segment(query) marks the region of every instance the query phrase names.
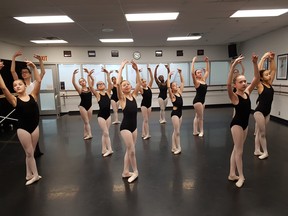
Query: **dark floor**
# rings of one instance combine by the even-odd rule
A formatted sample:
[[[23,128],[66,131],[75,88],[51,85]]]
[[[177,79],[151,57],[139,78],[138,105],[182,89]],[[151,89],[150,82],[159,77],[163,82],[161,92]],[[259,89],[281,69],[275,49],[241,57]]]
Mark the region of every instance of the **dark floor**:
[[[139,177],[137,181],[131,184],[121,178],[123,163],[124,145],[119,135],[119,126],[112,125],[110,130],[114,153],[111,157],[105,158],[101,157],[100,137],[101,133],[94,114],[92,124],[94,138],[90,141],[83,141],[83,125],[79,115],[64,115],[58,119],[50,117],[42,118],[40,123],[41,129],[40,147],[45,154],[37,160],[39,172],[43,178],[38,182],[29,186],[25,186],[25,160],[24,151],[18,142],[14,131],[0,131],[0,216],[7,216],[81,216],[123,216],[176,216],[195,215],[228,216],[233,215],[256,216],[288,215],[288,163],[287,126],[271,121],[268,130],[268,144],[270,156],[267,160],[261,161],[253,155],[254,135],[253,137],[254,119],[250,116],[250,128],[244,151],[244,172],[246,180],[243,187],[239,189],[231,182],[227,180],[230,153],[233,145],[229,126],[232,114],[232,108],[206,108],[205,113],[205,134],[203,138],[192,136],[192,121],[195,110],[184,110],[181,136],[182,154],[175,156],[170,152],[171,144],[172,124],[170,118],[170,110],[166,114],[168,121],[166,125],[159,125],[157,111],[152,112],[150,126],[152,138],[146,141],[141,139],[141,112],[138,116],[138,135],[136,151],[139,173]]]

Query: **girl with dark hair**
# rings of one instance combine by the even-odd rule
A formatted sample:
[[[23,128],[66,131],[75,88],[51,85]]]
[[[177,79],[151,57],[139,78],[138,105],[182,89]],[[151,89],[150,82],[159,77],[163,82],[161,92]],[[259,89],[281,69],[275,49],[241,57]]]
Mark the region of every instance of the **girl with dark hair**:
[[[254,155],[260,159],[264,159],[268,157],[267,143],[266,136],[266,127],[269,121],[270,117],[271,106],[272,104],[274,92],[272,85],[275,77],[276,70],[276,66],[274,58],[276,54],[272,52],[268,52],[263,55],[259,63],[258,67],[260,71],[260,82],[257,87],[258,92],[259,96],[257,100],[258,103],[254,113],[255,123],[256,121],[255,128],[255,148]],[[264,63],[267,59],[269,62],[269,69],[267,70],[263,69]],[[261,147],[263,151],[262,153],[260,147]]]
[[[166,123],[165,112],[166,107],[168,102],[167,95],[167,79],[165,82],[164,77],[165,76],[161,75],[157,76],[157,72],[159,65],[160,64],[158,64],[155,69],[154,74],[154,78],[157,84],[160,91],[158,96],[158,100],[160,108],[160,119],[159,121],[161,124]]]
[[[180,76],[180,79],[181,83],[179,87],[176,82],[171,82],[170,84],[170,80],[172,73],[167,65],[166,67],[169,73],[168,75],[167,82],[167,86],[170,99],[173,105],[172,111],[171,114],[171,118],[174,130],[173,129],[172,138],[172,147],[171,151],[176,155],[181,153],[180,136],[180,131],[182,120],[182,111],[183,103],[182,94],[184,87],[184,80],[181,69],[177,69]]]

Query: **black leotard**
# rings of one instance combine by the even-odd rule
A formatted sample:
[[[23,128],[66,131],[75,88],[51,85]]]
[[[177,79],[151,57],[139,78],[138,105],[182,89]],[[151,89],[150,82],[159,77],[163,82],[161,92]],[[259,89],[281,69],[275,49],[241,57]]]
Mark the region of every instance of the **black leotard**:
[[[37,127],[39,123],[39,110],[37,102],[35,100],[32,95],[29,95],[30,98],[28,102],[23,101],[17,97],[17,104],[15,108],[18,116],[18,128],[26,131],[31,134]]]
[[[246,129],[248,125],[251,108],[251,102],[249,96],[245,91],[244,93],[246,94],[247,98],[245,99],[239,95],[237,93],[238,99],[239,101],[237,105],[233,105],[235,109],[235,114],[231,122],[230,127],[230,128],[235,125],[238,125],[242,127],[244,131]]]
[[[80,95],[81,100],[79,106],[81,106],[85,108],[87,112],[91,107],[92,105],[92,94],[90,90],[88,91],[82,91]]]
[[[118,100],[117,89],[115,86],[112,88],[112,91],[111,100],[115,100],[113,101],[118,102],[119,98]]]
[[[132,101],[130,101],[127,97],[126,100],[126,105],[124,109],[123,110],[123,118],[122,122],[120,126],[120,131],[123,130],[128,130],[132,133],[136,130],[137,126],[137,104],[135,99],[134,96]]]
[[[193,101],[193,105],[194,104],[198,102],[202,103],[203,105],[205,102],[205,98],[207,91],[207,86],[208,88],[207,84],[201,84],[201,82],[198,88],[196,88],[196,95]]]
[[[100,100],[98,101],[99,107],[98,118],[101,117],[105,119],[106,121],[110,116],[110,109],[111,101],[107,93],[104,94],[106,95],[101,95],[100,93]]]
[[[179,96],[175,95],[176,99],[173,103],[172,101],[173,107],[173,109],[171,113],[171,118],[174,115],[178,116],[180,119],[182,116],[182,110],[183,104],[183,100],[181,95]],[[175,107],[178,109],[174,110],[174,108]]]
[[[257,111],[261,112],[264,116],[265,117],[269,115],[271,111],[271,107],[273,99],[274,94],[274,90],[272,86],[270,84],[270,87],[266,87],[262,82],[262,84],[264,88],[261,94],[259,95],[257,100],[258,104],[255,110],[255,112]]]
[[[164,101],[167,97],[167,85],[165,84],[166,85],[162,85],[161,82],[158,86],[158,87],[160,91],[158,97],[158,98],[162,98]]]
[[[152,103],[152,92],[150,88],[149,87],[146,89],[143,88],[143,92],[142,97],[143,97],[142,99],[141,106],[145,106],[146,108],[150,108]]]

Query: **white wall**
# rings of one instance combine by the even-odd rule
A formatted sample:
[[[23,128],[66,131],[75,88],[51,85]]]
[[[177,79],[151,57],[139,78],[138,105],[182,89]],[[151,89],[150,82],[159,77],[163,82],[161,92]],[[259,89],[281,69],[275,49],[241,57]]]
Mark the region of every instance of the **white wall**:
[[[46,55],[48,58],[47,63],[51,64],[58,63],[78,63],[85,64],[89,63],[114,64],[120,64],[122,60],[126,59],[130,60],[134,56],[132,56],[134,51],[138,51],[141,52],[141,59],[136,62],[140,64],[143,63],[158,63],[181,62],[190,62],[197,52],[197,49],[204,49],[204,54],[210,58],[210,60],[228,60],[228,50],[227,46],[210,46],[198,47],[193,47],[137,47],[75,47],[71,48],[63,47],[24,47],[23,50],[25,56],[32,57],[35,52],[41,55]],[[72,57],[63,57],[63,50],[70,50],[72,53]],[[88,57],[87,50],[96,50],[96,57]],[[119,50],[119,57],[111,57],[111,50]],[[155,57],[155,50],[163,50],[163,57]],[[183,50],[184,56],[182,57],[176,57],[176,50]]]
[[[0,59],[7,59],[7,60],[11,59],[13,55],[15,52],[16,51],[22,49],[19,46],[11,45],[0,41]]]
[[[288,53],[288,27],[286,27],[275,31],[245,42],[240,44],[238,53],[242,53],[246,58],[244,63],[247,72],[246,76],[249,82],[253,74],[252,69],[251,57],[252,53],[259,55],[259,59],[266,51],[272,51],[276,53],[276,58],[275,60],[277,65],[277,55],[285,54]],[[273,102],[272,106],[271,115],[281,118],[288,121],[288,109],[286,108],[288,100],[288,92],[287,88],[288,84],[288,80],[277,80],[276,77],[273,83],[276,87],[275,86],[275,90],[280,91],[280,93],[275,93]],[[252,103],[254,109],[255,105],[256,96],[255,96]],[[255,90],[254,94],[257,94]],[[278,87],[277,85],[282,85]]]

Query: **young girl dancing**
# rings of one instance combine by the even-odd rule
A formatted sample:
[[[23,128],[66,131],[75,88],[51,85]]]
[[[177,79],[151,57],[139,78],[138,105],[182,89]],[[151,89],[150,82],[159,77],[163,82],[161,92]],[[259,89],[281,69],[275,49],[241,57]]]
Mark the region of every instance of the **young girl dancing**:
[[[34,82],[34,87],[31,93],[27,95],[26,89],[26,85],[24,81],[20,79],[14,80],[13,85],[14,91],[19,95],[16,97],[10,93],[3,80],[0,73],[0,87],[3,93],[10,104],[15,108],[18,115],[18,124],[17,135],[26,155],[26,185],[32,184],[40,179],[41,177],[38,173],[37,167],[34,156],[34,151],[37,143],[39,139],[39,110],[37,102],[38,96],[40,91],[41,79],[36,66],[30,61],[26,61],[28,66],[32,68],[35,81]],[[4,67],[3,62],[0,62],[0,70]]]
[[[228,75],[227,86],[228,95],[235,109],[235,114],[230,125],[233,140],[234,144],[233,150],[231,154],[230,161],[230,172],[227,180],[236,181],[236,187],[242,187],[244,180],[242,156],[243,152],[244,143],[246,139],[247,135],[248,127],[248,123],[251,110],[251,102],[249,96],[258,83],[260,78],[257,63],[258,57],[255,55],[252,56],[252,60],[254,68],[254,77],[250,85],[247,85],[247,81],[244,75],[238,74],[233,78],[233,73],[235,66],[241,62],[244,58],[241,54],[232,64]],[[236,88],[236,93],[233,92],[233,87]],[[238,171],[239,176],[236,175],[236,171]]]
[[[137,136],[137,107],[136,98],[140,89],[141,84],[139,71],[137,64],[131,60],[132,66],[136,73],[136,85],[133,91],[131,92],[132,87],[129,81],[125,80],[121,81],[122,79],[122,72],[125,66],[129,62],[126,60],[124,60],[121,65],[118,75],[117,82],[117,91],[120,104],[123,111],[123,118],[122,122],[120,126],[120,133],[124,141],[126,148],[124,159],[124,167],[122,175],[123,178],[128,178],[128,182],[130,183],[137,179],[138,175],[137,163],[136,160],[135,147]],[[129,168],[131,165],[133,172],[129,172]]]
[[[180,76],[181,85],[178,87],[176,82],[174,82],[170,83],[170,79],[172,74],[167,64],[166,68],[167,68],[169,72],[167,82],[167,86],[170,99],[173,105],[172,111],[171,114],[171,118],[174,129],[172,135],[172,151],[175,155],[181,153],[180,136],[180,131],[182,120],[182,114],[183,100],[181,95],[183,91],[184,87],[184,80],[181,69],[177,69]]]
[[[110,81],[110,74],[106,69],[102,67],[102,72],[106,73],[108,86],[107,90],[105,84],[103,81],[99,81],[96,83],[97,89],[98,91],[95,90],[93,86],[94,80],[92,74],[95,70],[88,71],[88,69],[84,68],[84,71],[88,73],[88,84],[92,92],[95,96],[99,105],[99,110],[97,120],[98,118],[98,123],[100,127],[102,130],[102,154],[105,158],[113,153],[111,145],[111,142],[109,134],[109,129],[111,125],[110,107],[111,103],[110,96],[111,98],[110,91],[111,93],[112,84]]]

